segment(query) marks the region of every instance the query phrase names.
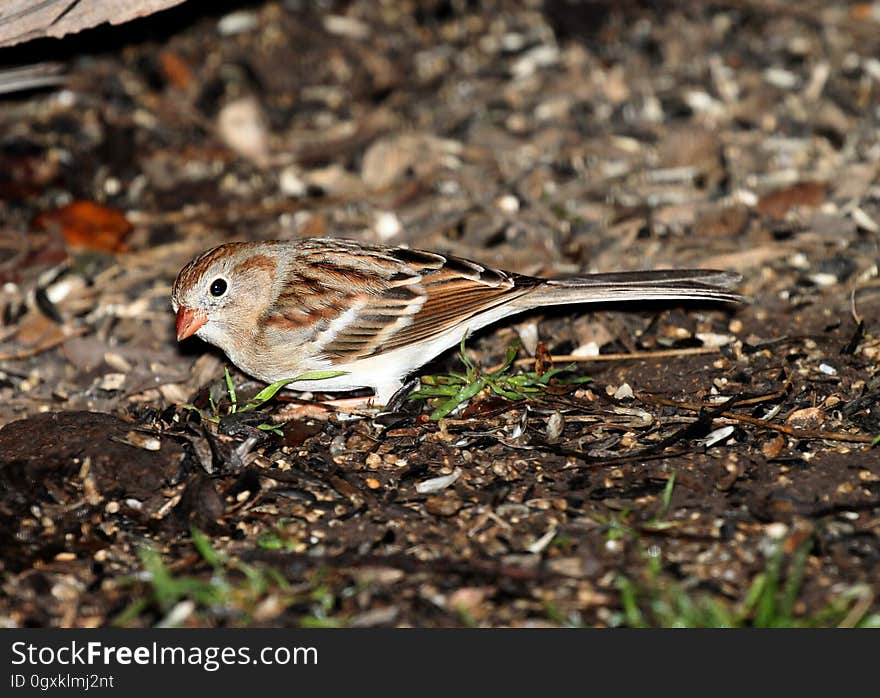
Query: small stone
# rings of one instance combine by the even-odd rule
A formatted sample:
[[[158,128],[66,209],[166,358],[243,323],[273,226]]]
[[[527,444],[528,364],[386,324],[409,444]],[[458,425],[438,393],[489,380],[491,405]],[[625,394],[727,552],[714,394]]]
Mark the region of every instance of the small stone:
[[[268,164],[270,152],[268,130],[265,117],[257,100],[251,97],[245,97],[227,103],[220,111],[217,118],[217,129],[221,139],[233,151],[260,166]]]
[[[524,349],[529,355],[534,356],[537,350],[540,337],[537,323],[533,321],[527,321],[514,326],[518,334]]]
[[[556,64],[559,60],[560,55],[557,46],[546,44],[537,46],[527,51],[512,65],[511,71],[515,78],[523,79],[532,76],[541,68],[550,66]]]
[[[782,540],[788,533],[788,526],[781,522],[775,522],[766,526],[765,531],[768,536],[776,540]]]
[[[817,273],[809,275],[809,278],[817,287],[829,287],[838,283],[838,279],[835,275],[826,273]]]
[[[217,26],[218,33],[222,36],[230,36],[250,31],[257,27],[258,23],[258,18],[256,13],[248,11],[237,11],[226,15],[219,20]]]
[[[520,206],[519,200],[516,196],[508,194],[500,197],[496,202],[496,206],[503,212],[509,214],[514,214],[519,210]]]
[[[635,396],[631,387],[628,383],[624,383],[614,392],[613,397],[616,400],[632,399]]]
[[[696,333],[695,337],[702,342],[705,347],[716,348],[727,346],[735,340],[734,336],[715,333]]]
[[[555,411],[550,416],[547,421],[546,433],[548,443],[553,443],[558,440],[564,429],[565,425],[565,419],[561,412]]]
[[[843,282],[850,278],[857,268],[857,263],[853,258],[840,254],[835,255],[819,260],[816,265],[817,275],[832,276],[836,282]]]
[[[822,409],[816,407],[812,407],[793,411],[786,420],[786,424],[801,429],[814,429],[818,428],[825,422],[826,416]]]
[[[126,441],[132,445],[139,448],[150,451],[159,451],[161,447],[161,443],[160,439],[153,435],[143,433],[136,431],[129,431],[126,436]]]
[[[377,213],[374,220],[373,229],[380,240],[386,241],[398,236],[402,231],[402,225],[396,214],[392,212],[383,211]]]
[[[455,590],[449,597],[447,604],[448,608],[461,612],[466,612],[472,617],[481,613],[481,605],[490,592],[489,588],[463,587]]]
[[[112,368],[119,372],[126,373],[131,372],[132,368],[132,364],[122,356],[115,352],[105,352],[103,358],[105,362]]]
[[[789,90],[795,88],[800,82],[798,75],[790,71],[776,67],[771,67],[764,71],[764,80],[776,88]]]
[[[604,546],[606,550],[611,553],[618,553],[624,551],[624,544],[621,540],[617,539],[612,539],[606,541]]]
[[[460,500],[450,497],[434,496],[427,499],[425,503],[425,509],[432,515],[445,517],[454,515],[458,512],[462,505]]]
[[[324,18],[323,22],[325,30],[331,34],[357,40],[364,40],[370,36],[370,26],[354,18],[342,15],[327,14]]]
[[[360,179],[349,172],[343,167],[337,164],[332,164],[308,171],[307,182],[311,188],[316,188],[325,194],[338,195],[359,191],[361,187]]]
[[[858,227],[863,229],[871,233],[876,233],[880,232],[880,225],[862,209],[856,206],[851,212],[852,219],[856,223]]]
[[[585,572],[583,562],[579,557],[563,557],[561,558],[555,558],[547,561],[546,564],[547,569],[562,576],[573,578],[584,578]]]
[[[594,340],[579,346],[572,351],[572,356],[583,358],[599,356],[600,352],[600,347]]]
[[[780,434],[762,444],[761,450],[764,456],[768,458],[776,458],[781,452],[785,444],[785,440]]]
[[[126,374],[122,373],[109,373],[104,375],[97,385],[99,389],[107,391],[118,391],[124,386],[126,378]]]
[[[305,181],[301,178],[299,170],[296,166],[287,166],[281,172],[279,178],[279,190],[283,195],[295,198],[300,198],[306,196],[308,192],[308,187]]]

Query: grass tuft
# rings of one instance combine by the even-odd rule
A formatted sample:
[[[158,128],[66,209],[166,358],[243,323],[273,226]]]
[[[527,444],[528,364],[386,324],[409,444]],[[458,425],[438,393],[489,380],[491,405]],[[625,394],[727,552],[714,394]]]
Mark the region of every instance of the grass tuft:
[[[638,582],[621,575],[616,579],[622,607],[617,625],[631,627],[696,628],[728,628],[749,627],[772,628],[857,627],[880,627],[880,614],[870,612],[874,596],[870,590],[857,585],[837,597],[825,608],[811,616],[798,615],[795,610],[797,600],[801,592],[806,561],[813,543],[809,539],[793,553],[786,565],[781,545],[770,558],[763,572],[756,575],[743,599],[735,601],[710,593],[691,590],[661,574],[662,563],[659,556],[649,558],[645,581]]]
[[[567,385],[588,383],[592,379],[588,377],[561,377],[565,373],[569,373],[575,368],[575,364],[560,368],[551,369],[539,375],[536,371],[513,371],[513,364],[519,349],[518,342],[508,348],[502,367],[484,374],[465,354],[465,338],[462,338],[459,355],[461,361],[465,368],[465,372],[420,377],[421,388],[410,394],[409,399],[429,400],[434,408],[429,418],[436,421],[445,417],[485,390],[511,401],[520,401],[534,398],[546,392],[552,384]]]
[[[148,585],[147,594],[133,600],[113,621],[114,626],[128,626],[146,613],[157,611],[165,617],[161,624],[169,624],[174,617],[174,609],[186,601],[193,605],[195,613],[226,619],[233,618],[236,625],[246,625],[260,605],[271,596],[278,607],[303,606],[310,611],[300,617],[300,625],[310,627],[336,627],[344,624],[342,620],[329,615],[337,603],[334,594],[319,580],[294,592],[281,572],[271,567],[252,565],[217,551],[203,532],[193,527],[191,531],[192,543],[202,562],[210,567],[210,575],[176,575],[167,567],[158,551],[149,545],[138,551]],[[127,580],[132,584],[142,580],[140,578]]]
[[[210,414],[205,414],[192,405],[184,405],[188,408],[199,411],[204,419],[216,424],[225,416],[255,411],[261,408],[273,399],[279,391],[292,382],[326,379],[344,375],[346,371],[315,371],[302,374],[292,378],[277,381],[267,386],[243,405],[239,405],[237,393],[228,367],[223,370],[228,403],[224,411],[218,403],[209,395]],[[282,435],[283,424],[266,422],[256,425],[258,429]]]

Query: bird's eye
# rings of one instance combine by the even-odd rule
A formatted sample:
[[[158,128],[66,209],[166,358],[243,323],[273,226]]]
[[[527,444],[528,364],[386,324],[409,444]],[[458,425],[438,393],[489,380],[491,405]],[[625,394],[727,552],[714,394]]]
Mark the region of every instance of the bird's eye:
[[[223,278],[218,278],[211,283],[210,290],[211,295],[215,297],[220,297],[226,292],[227,288],[227,283]]]

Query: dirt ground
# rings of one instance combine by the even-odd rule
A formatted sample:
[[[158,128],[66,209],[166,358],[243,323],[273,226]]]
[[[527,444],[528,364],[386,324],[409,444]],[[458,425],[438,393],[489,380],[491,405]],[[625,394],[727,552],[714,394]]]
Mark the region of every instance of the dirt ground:
[[[414,1],[287,2],[188,4],[137,22],[0,51],[4,66],[50,59],[63,65],[64,85],[0,95],[0,623],[9,626],[188,625],[521,626],[568,625],[874,625],[880,617],[880,458],[871,444],[880,429],[878,241],[880,237],[880,11],[871,3],[784,2]],[[527,314],[483,331],[466,344],[468,359],[488,371],[519,341],[516,371],[540,371],[533,353],[580,359],[527,401],[506,401],[487,390],[438,421],[424,400],[409,400],[397,412],[271,422],[286,394],[255,410],[232,412],[223,369],[229,367],[239,407],[262,388],[197,339],[176,343],[168,292],[179,269],[198,252],[226,240],[290,238],[334,235],[455,253],[515,271],[536,274],[700,266],[738,271],[751,302],[740,307],[665,304],[566,309]],[[427,365],[421,376],[464,371],[454,350]]]

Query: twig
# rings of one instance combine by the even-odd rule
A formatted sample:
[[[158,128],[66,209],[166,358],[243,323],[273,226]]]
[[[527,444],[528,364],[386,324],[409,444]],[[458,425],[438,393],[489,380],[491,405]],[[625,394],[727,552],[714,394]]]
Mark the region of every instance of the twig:
[[[851,314],[853,318],[857,325],[863,324],[863,318],[858,312],[856,304],[856,299],[855,297],[857,288],[856,290],[855,284],[851,289],[850,300],[850,304]]]
[[[743,422],[788,435],[800,439],[817,439],[858,443],[871,443],[875,440],[872,435],[854,434],[807,429],[796,429],[788,426],[771,423],[765,420],[725,410],[718,413],[714,416]],[[635,397],[643,402],[669,406],[699,412],[703,410],[717,408],[718,405],[699,403],[680,402],[639,393],[635,393]],[[754,402],[737,402],[737,405],[754,404]]]
[[[616,353],[592,356],[570,355],[550,355],[550,359],[554,364],[578,362],[594,362],[631,360],[712,354],[719,353],[720,349],[716,347],[691,347],[689,348],[623,353]],[[523,366],[533,364],[535,360],[533,356],[514,361],[514,366]],[[486,372],[491,372],[501,368],[503,364],[499,364]]]

